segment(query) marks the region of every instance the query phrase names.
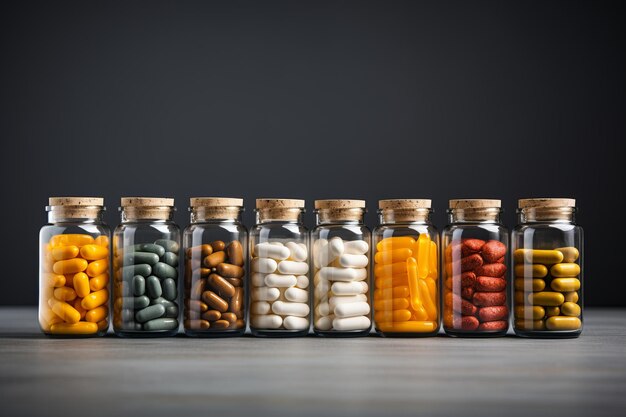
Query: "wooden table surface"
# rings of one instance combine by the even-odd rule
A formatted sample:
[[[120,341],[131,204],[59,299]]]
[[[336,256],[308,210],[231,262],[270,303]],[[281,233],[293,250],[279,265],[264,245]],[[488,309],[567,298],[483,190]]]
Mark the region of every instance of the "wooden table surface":
[[[226,339],[194,339],[183,336],[158,339],[122,339],[112,336],[88,339],[51,339],[39,334],[35,308],[2,308],[0,314],[0,416],[78,416],[85,417],[214,415],[219,416],[377,416],[381,415],[476,416],[613,416],[626,414],[626,309],[586,309],[585,330],[579,339],[557,340],[522,339],[513,336],[490,339],[458,339],[443,336],[419,339],[386,339],[375,336],[349,339],[327,339],[314,336],[290,339],[260,339],[249,336]]]

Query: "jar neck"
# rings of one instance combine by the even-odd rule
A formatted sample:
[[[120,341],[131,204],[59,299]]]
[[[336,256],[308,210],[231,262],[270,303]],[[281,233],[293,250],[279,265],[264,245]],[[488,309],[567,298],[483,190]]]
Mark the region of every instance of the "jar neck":
[[[364,222],[365,209],[361,208],[344,208],[342,209],[319,209],[315,210],[316,220],[316,225],[331,224],[345,224],[362,225]]]
[[[85,207],[53,206],[45,207],[48,212],[48,223],[103,223],[103,215],[105,208],[100,206],[92,207],[83,206]]]
[[[501,208],[489,207],[491,208],[481,208],[449,209],[448,211],[449,223],[501,223],[501,216],[502,212]]]
[[[256,223],[259,224],[277,222],[294,223],[303,224],[303,215],[305,211],[303,208],[265,208],[263,209],[255,209],[256,219]]]
[[[192,224],[199,223],[241,223],[242,219],[243,208],[239,207],[214,207],[198,206],[189,208],[190,214],[190,221]]]
[[[575,216],[576,208],[572,207],[536,207],[534,208],[528,208],[518,209],[517,213],[518,215],[518,221],[521,223],[546,222],[554,222],[575,223]]]
[[[172,221],[175,210],[175,207],[124,207],[120,208],[121,216],[121,223],[136,222],[163,222]]]
[[[416,208],[414,209],[380,209],[378,212],[380,224],[417,223],[421,223],[425,224],[431,222],[432,209],[424,208]]]

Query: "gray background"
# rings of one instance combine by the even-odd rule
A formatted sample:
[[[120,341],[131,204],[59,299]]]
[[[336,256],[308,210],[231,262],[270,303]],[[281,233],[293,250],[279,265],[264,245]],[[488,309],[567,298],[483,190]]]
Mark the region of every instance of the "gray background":
[[[108,224],[117,225],[120,195],[175,196],[178,224],[186,226],[189,196],[243,196],[246,202],[245,224],[252,225],[254,197],[305,198],[310,209],[315,198],[364,198],[368,203],[367,224],[374,227],[376,202],[379,198],[418,197],[434,199],[436,226],[445,226],[447,199],[462,197],[502,198],[507,226],[514,226],[516,198],[534,196],[565,196],[578,198],[579,220],[586,230],[586,304],[625,306],[626,281],[613,266],[623,258],[623,242],[616,230],[623,190],[612,185],[626,173],[616,144],[626,135],[624,13],[609,3],[599,2],[393,2],[18,2],[4,6],[0,18],[0,119],[2,194],[1,212],[4,260],[0,282],[0,304],[35,304],[37,295],[37,232],[46,221],[44,207],[50,195],[100,195],[106,198]],[[314,218],[309,210],[306,221],[311,227]]]

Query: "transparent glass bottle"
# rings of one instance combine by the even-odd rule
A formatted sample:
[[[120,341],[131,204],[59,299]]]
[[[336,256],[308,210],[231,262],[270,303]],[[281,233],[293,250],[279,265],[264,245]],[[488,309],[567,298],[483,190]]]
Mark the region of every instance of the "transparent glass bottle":
[[[448,213],[449,223],[442,232],[443,256],[443,326],[446,333],[453,336],[468,336],[485,337],[506,335],[509,323],[508,277],[507,270],[509,233],[501,222],[501,201],[485,199],[465,199],[463,200],[450,200]]]
[[[583,229],[575,223],[575,200],[564,198],[519,199],[518,211],[519,223],[512,233],[512,244],[514,267],[514,331],[518,336],[535,337],[566,338],[577,337],[581,334],[583,325],[582,309],[583,303]]]
[[[438,282],[439,238],[438,232],[431,222],[431,200],[417,199],[392,199],[379,201],[379,225],[374,230],[374,319],[376,331],[383,336],[406,337],[428,336],[437,335],[439,328],[439,286]]]
[[[250,326],[252,334],[256,336],[302,336],[308,333],[310,325],[310,298],[307,291],[300,288],[309,282],[309,234],[302,222],[302,216],[304,212],[304,200],[280,199],[256,199],[256,223],[250,233],[250,268],[251,272],[250,309]]]
[[[39,237],[40,249],[39,290],[39,322],[41,330],[47,335],[62,336],[103,336],[108,330],[109,293],[109,267],[110,263],[109,246],[110,228],[102,221],[102,215],[105,208],[103,198],[81,197],[51,197],[46,208],[49,223],[41,228]]]
[[[317,335],[328,336],[360,336],[369,334],[371,327],[370,277],[370,255],[371,233],[362,221],[366,211],[364,200],[315,200],[316,226],[311,235],[313,252],[312,257],[314,284],[314,331]],[[303,280],[299,287],[304,295],[309,283]]]
[[[183,236],[183,247],[185,256],[184,303],[184,330],[188,336],[237,336],[245,333],[246,323],[246,266],[248,238],[248,232],[241,222],[243,207],[243,199],[229,198],[190,198],[191,223],[185,230]]]
[[[121,224],[115,229],[113,241],[113,269],[114,273],[113,302],[113,327],[116,335],[132,337],[176,335],[179,325],[179,283],[179,265],[180,229],[173,221],[174,199],[166,198],[124,197],[121,201]]]

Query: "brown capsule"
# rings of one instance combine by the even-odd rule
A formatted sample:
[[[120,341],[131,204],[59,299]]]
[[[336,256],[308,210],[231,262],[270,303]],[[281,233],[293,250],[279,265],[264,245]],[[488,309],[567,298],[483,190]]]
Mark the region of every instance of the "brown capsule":
[[[185,319],[191,319],[193,320],[200,319],[202,314],[197,310],[185,310],[185,314],[184,315]]]
[[[232,241],[228,246],[226,251],[228,256],[229,263],[238,266],[243,266],[244,262],[243,249],[241,243],[238,241]]]
[[[184,327],[187,329],[207,329],[210,327],[210,323],[205,320],[193,319],[191,320],[185,320],[184,323]]]
[[[213,253],[213,247],[209,244],[202,244],[204,245],[195,246],[187,249],[186,254],[187,258],[192,258],[200,259],[210,255]]]
[[[244,274],[244,269],[238,266],[231,264],[225,263],[221,263],[217,265],[217,271],[221,276],[231,278],[241,278]]]
[[[236,322],[237,318],[235,314],[231,312],[226,312],[221,315],[221,319],[225,320],[232,324]]]
[[[243,280],[240,278],[223,278],[225,279],[232,285],[235,287],[242,287],[243,285]]]
[[[219,275],[214,273],[213,273],[208,276],[207,283],[223,297],[232,297],[235,293],[235,287],[226,280]]]
[[[205,291],[202,295],[203,301],[211,307],[223,313],[227,311],[229,307],[229,305],[226,301],[213,291]]]
[[[195,270],[194,269],[192,277],[193,279],[206,278],[211,273],[211,269],[209,268],[200,268]]]
[[[221,318],[221,314],[219,311],[215,310],[209,310],[202,314],[202,318],[211,322],[218,320]]]
[[[242,319],[238,319],[234,324],[234,325],[236,329],[240,329],[245,328],[245,321]]]
[[[225,244],[223,241],[219,240],[218,240],[216,241],[215,241],[210,244],[212,247],[214,252],[221,251],[223,251],[225,248]]]
[[[185,307],[190,311],[196,311],[202,313],[207,311],[208,310],[208,306],[204,302],[197,300],[187,300],[186,303]]]
[[[226,257],[226,253],[223,251],[218,251],[204,258],[203,263],[203,265],[207,268],[214,268],[218,266],[219,264],[224,262]]]
[[[241,313],[243,305],[243,288],[241,287],[236,287],[235,292],[230,301],[229,311],[233,312],[239,316]]]
[[[225,329],[229,327],[231,323],[225,320],[218,320],[214,322],[213,322],[212,326],[216,329]]]
[[[204,279],[197,279],[193,284],[190,291],[190,298],[194,300],[200,300],[203,292],[205,291],[206,284],[206,280]]]

